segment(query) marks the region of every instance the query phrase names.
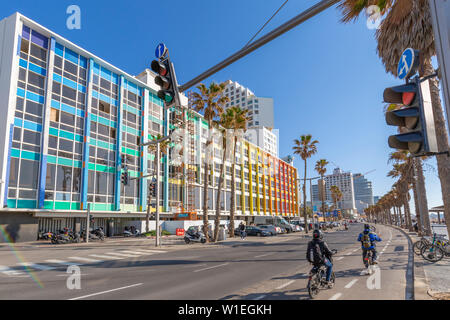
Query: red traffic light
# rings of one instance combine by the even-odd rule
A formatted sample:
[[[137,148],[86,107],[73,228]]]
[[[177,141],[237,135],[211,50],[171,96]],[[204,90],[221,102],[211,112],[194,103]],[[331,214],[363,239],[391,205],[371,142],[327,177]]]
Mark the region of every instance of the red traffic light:
[[[156,60],[153,60],[151,63],[151,67],[152,71],[153,71],[161,76],[163,76],[167,75],[168,71],[168,68],[162,63]]]

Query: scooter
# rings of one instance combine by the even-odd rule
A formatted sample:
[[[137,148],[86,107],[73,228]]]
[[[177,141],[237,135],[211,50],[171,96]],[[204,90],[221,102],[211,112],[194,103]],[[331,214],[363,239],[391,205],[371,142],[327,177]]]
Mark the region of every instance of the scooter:
[[[125,237],[129,237],[133,236],[137,237],[140,236],[140,230],[134,228],[132,229],[128,227],[125,227],[124,231],[123,232],[123,236]]]
[[[205,243],[206,241],[206,239],[203,233],[199,231],[195,233],[186,233],[184,239],[187,245],[188,244],[192,242],[196,242]]]

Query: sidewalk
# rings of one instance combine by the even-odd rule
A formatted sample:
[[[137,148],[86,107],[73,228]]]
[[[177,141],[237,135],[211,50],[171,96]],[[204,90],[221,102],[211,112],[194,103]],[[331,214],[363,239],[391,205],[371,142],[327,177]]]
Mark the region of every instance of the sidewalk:
[[[425,260],[420,256],[414,254],[414,282],[415,300],[428,300],[431,298],[437,300],[450,300],[450,259],[445,257],[441,261],[434,263]],[[391,226],[402,231],[408,236],[413,244],[420,239],[416,232],[411,232],[408,230],[395,226]]]

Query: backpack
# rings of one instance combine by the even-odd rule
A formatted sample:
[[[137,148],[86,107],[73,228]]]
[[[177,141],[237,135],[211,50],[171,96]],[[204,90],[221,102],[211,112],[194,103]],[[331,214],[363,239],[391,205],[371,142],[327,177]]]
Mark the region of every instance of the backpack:
[[[372,244],[370,240],[370,233],[366,233],[368,234],[363,234],[363,236],[361,240],[362,241],[362,245],[363,247],[368,249],[369,248],[373,245]]]
[[[310,260],[315,265],[321,264],[324,261],[322,252],[319,242],[312,242],[312,244],[309,248],[308,256]]]

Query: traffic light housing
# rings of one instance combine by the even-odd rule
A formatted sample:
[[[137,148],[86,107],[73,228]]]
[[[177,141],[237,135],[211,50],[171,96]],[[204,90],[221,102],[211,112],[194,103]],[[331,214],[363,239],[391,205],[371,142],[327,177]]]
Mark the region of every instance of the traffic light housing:
[[[429,80],[422,81],[417,76],[413,81],[406,84],[385,89],[383,95],[384,101],[391,104],[385,115],[386,124],[399,127],[399,134],[389,136],[388,143],[391,148],[402,150],[407,150],[414,156],[419,156],[432,154],[438,152],[433,113],[431,102],[431,97],[429,84]],[[392,111],[392,105],[396,108]]]
[[[121,175],[121,181],[124,185],[128,185],[128,169],[124,169],[124,170]]]
[[[150,191],[149,189],[150,194],[152,197],[156,197],[156,184],[157,183],[151,182],[149,187]]]
[[[151,68],[157,75],[154,81],[161,89],[157,92],[157,96],[164,101],[165,106],[168,107],[175,103],[177,96],[177,85],[173,68],[172,68],[170,60],[167,58],[164,60],[153,60],[151,63]]]

